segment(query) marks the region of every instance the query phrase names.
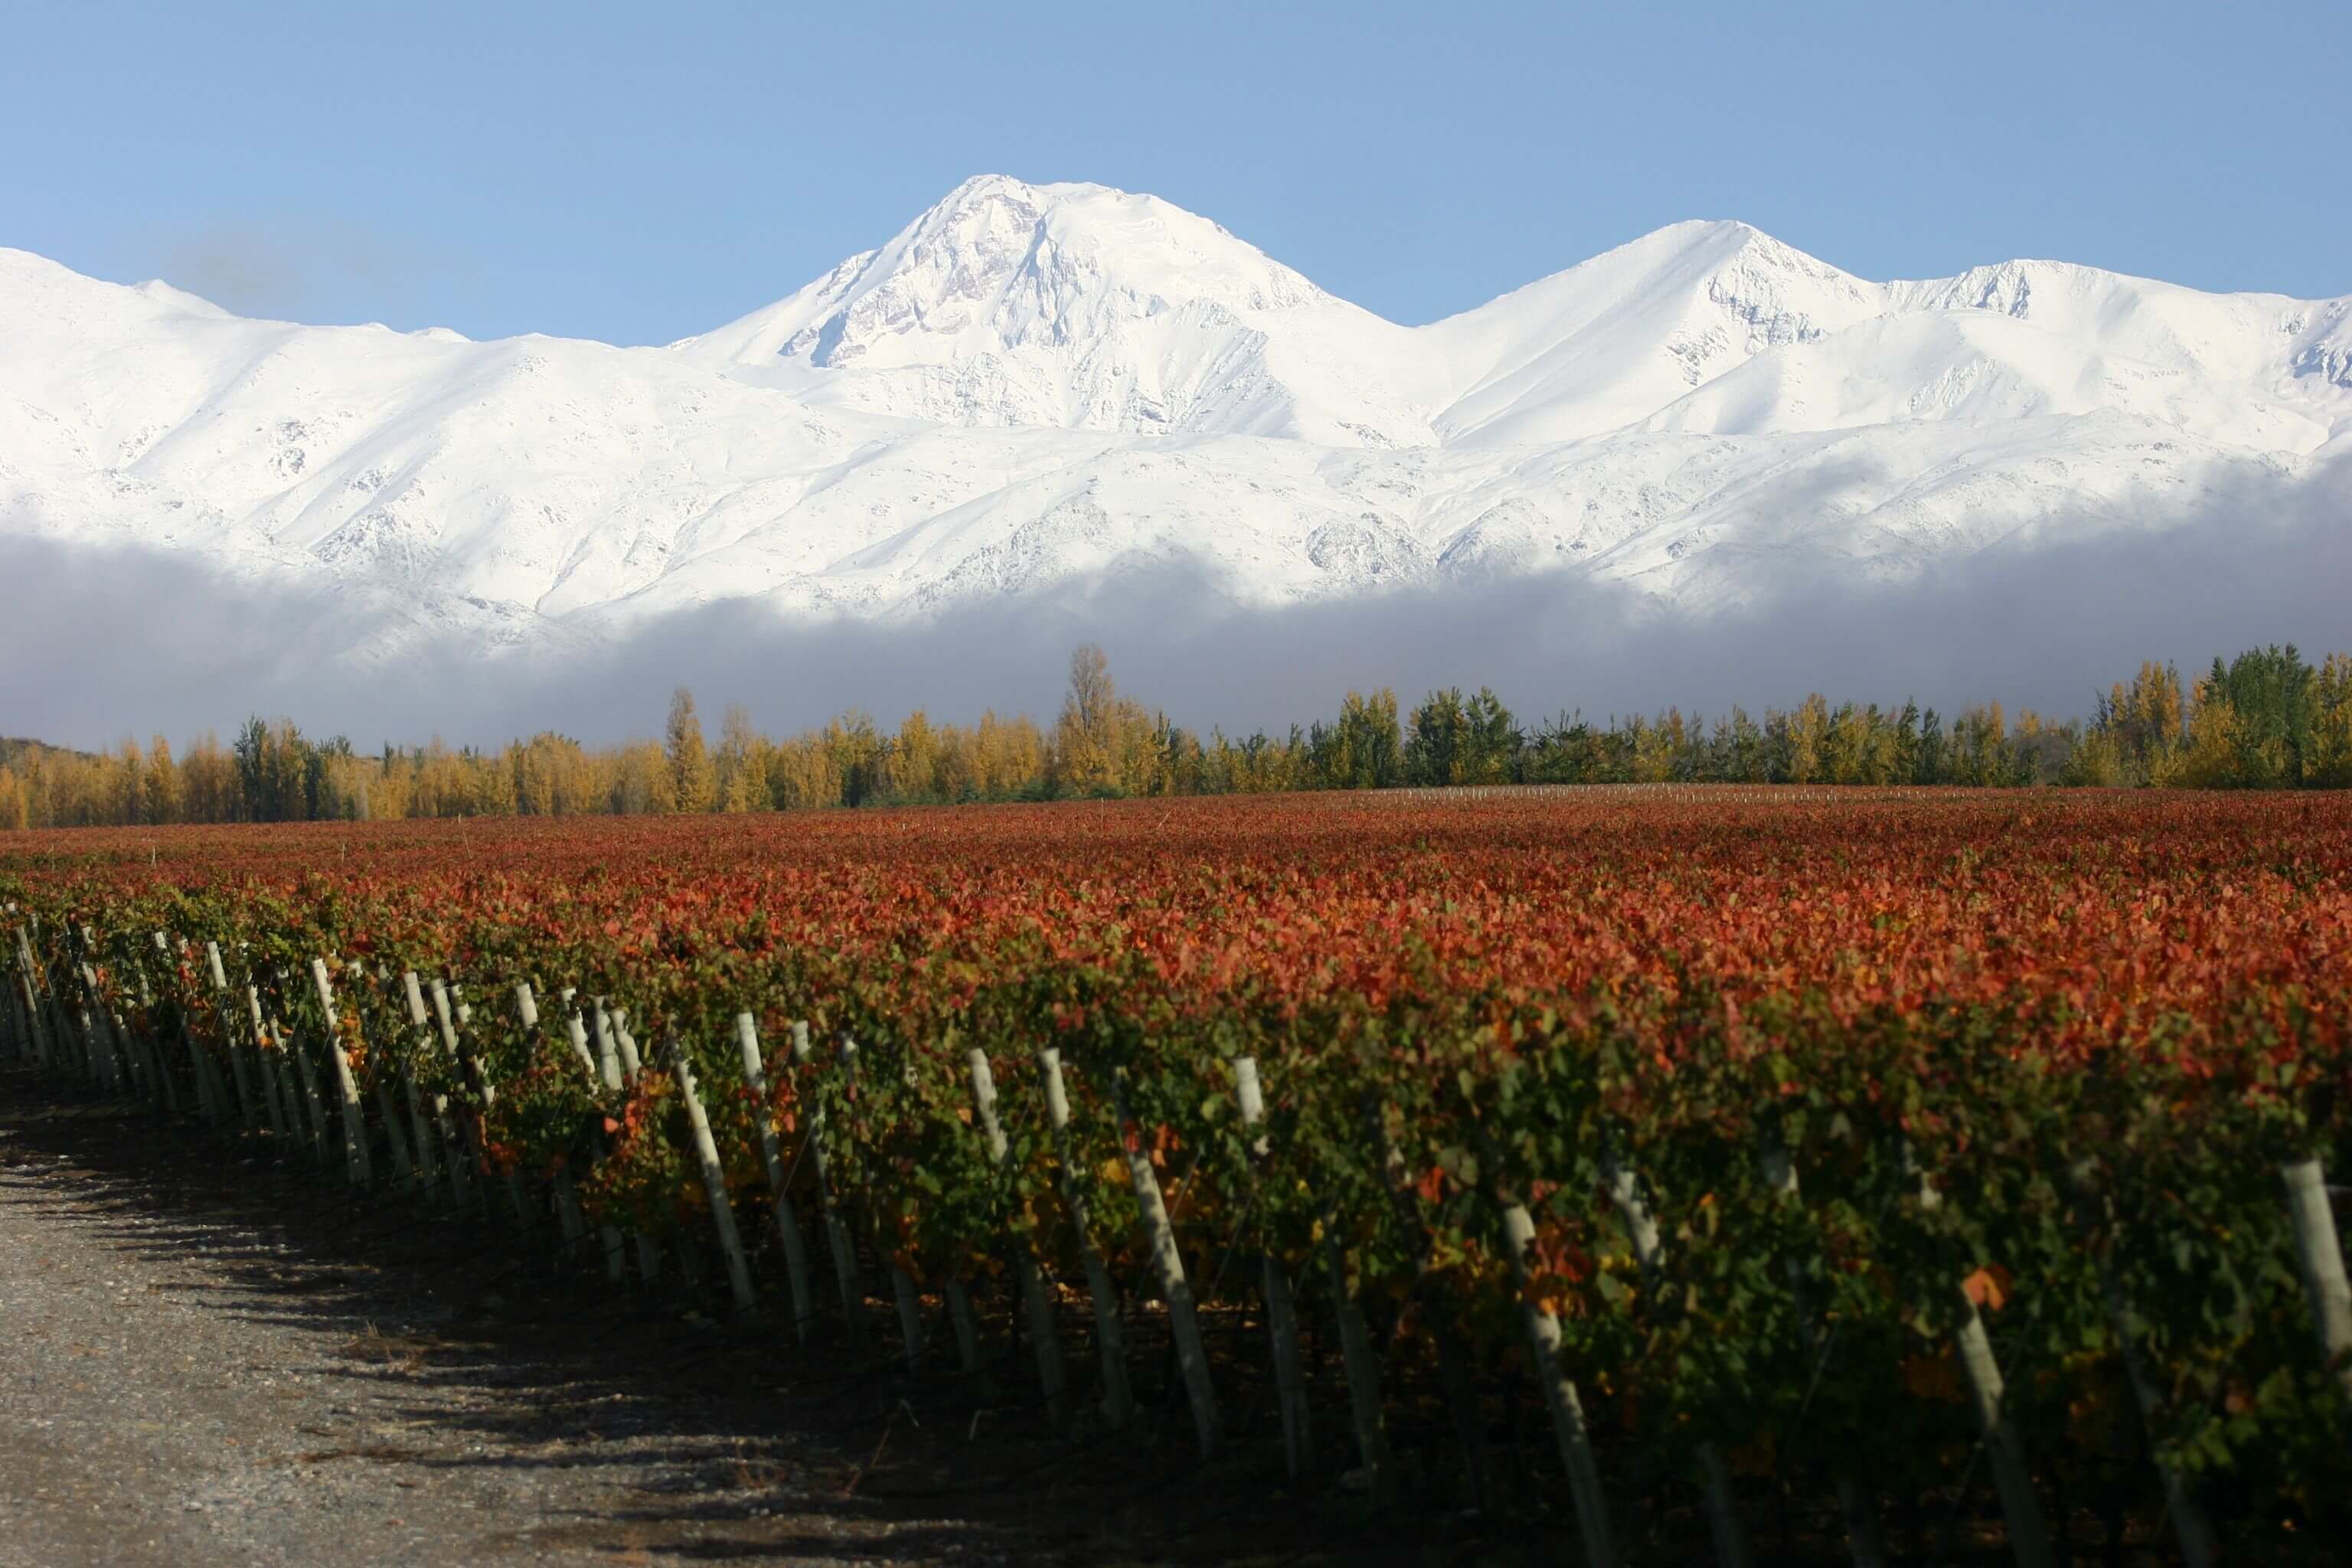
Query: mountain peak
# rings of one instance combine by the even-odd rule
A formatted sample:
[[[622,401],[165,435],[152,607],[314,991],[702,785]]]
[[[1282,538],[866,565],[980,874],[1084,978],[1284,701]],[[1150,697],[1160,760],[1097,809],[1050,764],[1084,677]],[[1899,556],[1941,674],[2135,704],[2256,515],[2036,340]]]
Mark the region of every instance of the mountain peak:
[[[969,178],[880,247],[850,259],[786,300],[675,348],[727,374],[887,413],[968,426],[1031,425],[1147,433],[1233,426],[1343,444],[1424,444],[1431,432],[1399,396],[1367,396],[1368,376],[1350,341],[1402,331],[1333,297],[1218,225],[1160,198],[1087,183],[1033,184],[999,174]]]

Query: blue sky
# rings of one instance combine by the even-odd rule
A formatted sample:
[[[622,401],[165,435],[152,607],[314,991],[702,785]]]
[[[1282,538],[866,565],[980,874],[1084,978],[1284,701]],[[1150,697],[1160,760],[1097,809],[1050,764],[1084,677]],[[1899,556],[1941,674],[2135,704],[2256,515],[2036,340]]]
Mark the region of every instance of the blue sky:
[[[1155,193],[1215,219],[1334,291],[1408,323],[1465,309],[1671,220],[1735,216],[1869,278],[1936,274],[2020,255],[2068,258],[2210,288],[2352,292],[2352,203],[2347,203],[2352,4],[1626,5],[949,5],[215,4],[15,5],[0,22],[0,239],[119,280],[162,276],[256,314],[455,327],[476,337],[533,330],[635,342],[669,341],[770,301],[891,233],[970,174],[1086,179]]]

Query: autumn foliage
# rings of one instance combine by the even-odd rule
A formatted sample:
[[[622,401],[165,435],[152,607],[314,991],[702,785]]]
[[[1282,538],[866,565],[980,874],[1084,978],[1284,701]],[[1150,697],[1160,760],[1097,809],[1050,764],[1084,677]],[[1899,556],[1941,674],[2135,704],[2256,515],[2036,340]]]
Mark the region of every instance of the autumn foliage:
[[[867,1235],[921,1283],[999,1280],[1013,1247],[1070,1279],[1076,1254],[1037,1080],[1037,1052],[1057,1047],[1071,1073],[1079,1180],[1115,1268],[1136,1279],[1135,1208],[1115,1154],[1148,1151],[1204,1295],[1244,1293],[1233,1257],[1272,1251],[1313,1284],[1324,1237],[1338,1236],[1391,1358],[1406,1363],[1451,1334],[1507,1381],[1525,1351],[1495,1229],[1498,1201],[1526,1200],[1538,1221],[1532,1294],[1555,1311],[1605,1440],[1686,1475],[1698,1444],[1716,1444],[1745,1476],[1817,1477],[1842,1464],[1898,1499],[1957,1481],[1975,1439],[1951,1358],[1956,1317],[1973,1302],[2008,1364],[2013,1415],[2047,1484],[2085,1507],[2159,1507],[2151,1455],[2186,1474],[2236,1541],[2345,1523],[2352,1426],[2312,1342],[2277,1169],[2308,1152],[2348,1172],[2347,1008],[2352,1001],[2352,800],[2323,795],[1630,788],[1549,793],[1297,796],[772,816],[0,835],[0,891],[53,932],[90,924],[122,997],[145,931],[215,940],[266,990],[320,954],[370,979],[348,989],[361,1082],[401,1068],[475,1106],[493,1156],[530,1175],[574,1170],[593,1216],[645,1230],[695,1226],[707,1200],[689,1173],[667,1072],[614,1094],[584,1073],[560,1026],[562,991],[624,1006],[637,1038],[692,1051],[741,1204],[767,1204],[753,1118],[767,1118],[789,1152],[821,1106],[838,1145],[833,1173]],[[401,969],[460,981],[492,1106],[396,1005]],[[967,1050],[990,1055],[1013,1151],[992,1165],[971,1122]],[[1664,1239],[1645,1269],[1607,1189],[1631,1172]],[[1237,1122],[1232,1062],[1255,1058],[1270,1107],[1263,1153]],[[742,1091],[732,1020],[748,1010],[768,1047],[767,1102]],[[2114,1290],[2158,1395],[2143,1415],[2125,1381]],[[527,1037],[505,998],[515,979],[533,981],[553,1027]],[[821,1043],[806,1070],[782,1064],[793,1019]],[[159,1007],[202,991],[190,972],[155,984]],[[275,1005],[297,1021],[317,1009],[289,982]],[[1113,1070],[1125,1069],[1131,1121],[1111,1109]]]

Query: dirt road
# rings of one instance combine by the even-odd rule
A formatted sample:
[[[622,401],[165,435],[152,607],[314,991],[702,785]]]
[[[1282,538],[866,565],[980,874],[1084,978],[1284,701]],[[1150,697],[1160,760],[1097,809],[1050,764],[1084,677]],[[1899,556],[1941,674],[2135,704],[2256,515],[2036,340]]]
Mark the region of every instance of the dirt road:
[[[699,1389],[690,1374],[614,1384],[611,1363],[633,1360],[632,1335],[679,1355],[676,1326],[552,1318],[525,1326],[496,1247],[468,1265],[447,1235],[408,1235],[407,1247],[442,1254],[423,1270],[338,1254],[334,1236],[350,1226],[332,1184],[310,1173],[214,1171],[183,1185],[143,1146],[169,1138],[150,1120],[114,1110],[77,1115],[14,1096],[0,1082],[0,1565],[604,1563],[696,1557],[752,1562],[978,1563],[1028,1556],[987,1530],[876,1506],[855,1495],[856,1465],[822,1443],[779,1439],[751,1390]],[[354,1251],[379,1257],[399,1247],[394,1236]]]

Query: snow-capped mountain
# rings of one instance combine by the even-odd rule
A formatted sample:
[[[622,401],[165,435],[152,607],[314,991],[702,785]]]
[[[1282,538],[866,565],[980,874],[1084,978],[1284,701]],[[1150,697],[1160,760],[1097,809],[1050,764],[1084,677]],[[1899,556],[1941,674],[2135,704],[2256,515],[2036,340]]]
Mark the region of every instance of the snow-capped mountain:
[[[1699,607],[1768,593],[1783,574],[1888,581],[1999,540],[2156,525],[2213,496],[2283,495],[2352,450],[2352,300],[2211,294],[2060,263],[2022,260],[1920,282],[1867,282],[1738,223],[1679,223],[1445,321],[1404,328],[1333,297],[1213,224],[1148,195],[987,176],[968,182],[895,237],[773,305],[668,347],[632,349],[533,336],[478,344],[453,334],[244,321],[169,286],[102,284],[24,252],[0,250],[0,531],[183,551],[257,579],[332,583],[373,611],[373,642],[446,634],[519,643],[604,635],[657,612],[749,595],[789,613],[890,616],[1166,563],[1202,569],[1239,602],[1286,602],[1541,570],[1624,581],[1660,599]]]

